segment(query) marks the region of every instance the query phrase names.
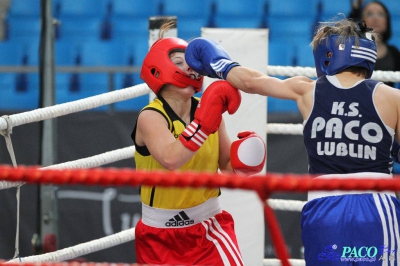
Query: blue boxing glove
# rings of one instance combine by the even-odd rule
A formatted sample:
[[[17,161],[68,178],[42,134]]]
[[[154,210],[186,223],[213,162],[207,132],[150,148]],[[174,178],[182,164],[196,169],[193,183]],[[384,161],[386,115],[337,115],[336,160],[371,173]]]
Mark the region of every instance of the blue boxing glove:
[[[400,163],[400,146],[397,141],[394,141],[393,146],[391,152],[391,153],[393,157],[395,162]]]
[[[202,75],[214,78],[226,79],[227,74],[232,68],[236,66],[240,66],[237,62],[233,62],[227,53],[223,49],[219,44],[211,40],[204,38],[196,38],[190,41],[185,51],[185,59],[187,63],[193,70]]]

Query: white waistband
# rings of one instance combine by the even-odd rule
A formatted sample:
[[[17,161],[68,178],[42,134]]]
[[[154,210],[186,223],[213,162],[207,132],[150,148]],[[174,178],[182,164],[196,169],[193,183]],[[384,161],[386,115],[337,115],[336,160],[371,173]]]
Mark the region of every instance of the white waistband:
[[[191,208],[183,209],[176,209],[170,210],[154,208],[144,204],[142,204],[142,222],[149,226],[160,228],[175,228],[188,227],[208,219],[209,218],[214,216],[222,211],[218,198],[212,198],[197,206]]]
[[[383,191],[379,192],[375,191],[348,191],[338,190],[334,190],[332,191],[309,191],[308,194],[308,201],[310,201],[314,199],[319,198],[330,196],[337,196],[351,194],[376,193],[381,193],[386,194],[392,196],[396,196],[394,192],[392,191]],[[332,174],[324,175],[316,177],[317,178],[341,178],[345,179],[354,178],[363,178],[374,179],[393,178],[393,176],[389,174],[379,173],[362,172],[362,173],[340,174]]]

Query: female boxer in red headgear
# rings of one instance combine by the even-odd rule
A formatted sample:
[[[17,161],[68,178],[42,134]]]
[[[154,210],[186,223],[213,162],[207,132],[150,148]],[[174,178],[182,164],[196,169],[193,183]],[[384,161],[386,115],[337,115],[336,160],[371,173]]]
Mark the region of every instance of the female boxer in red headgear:
[[[200,104],[194,94],[201,91],[203,78],[186,64],[184,54],[188,42],[178,38],[161,38],[150,47],[150,49],[144,60],[141,71],[141,77],[156,95],[156,99],[140,111],[132,136],[136,148],[135,161],[137,170],[192,171],[217,173],[218,169],[222,171],[241,171],[249,174],[260,172],[265,164],[265,143],[253,132],[242,133],[241,138],[233,143],[232,147],[221,115],[227,110],[232,115],[239,107],[241,99],[240,92],[226,81],[218,81],[209,86],[202,96]],[[138,223],[135,231],[136,237],[135,241],[137,262],[148,264],[185,265],[244,265],[234,231],[234,221],[229,213],[221,209],[219,202],[220,188],[192,188],[149,186],[141,186],[140,194],[142,203],[142,218]],[[245,141],[255,143],[254,154],[259,154],[258,162],[248,165],[240,158],[239,147]],[[168,24],[166,24],[161,33],[168,29]]]

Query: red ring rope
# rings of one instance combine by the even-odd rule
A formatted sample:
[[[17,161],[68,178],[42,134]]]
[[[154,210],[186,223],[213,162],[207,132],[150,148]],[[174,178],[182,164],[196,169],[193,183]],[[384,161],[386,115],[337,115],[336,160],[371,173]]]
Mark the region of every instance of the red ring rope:
[[[385,191],[383,190],[395,191],[400,190],[400,183],[399,176],[395,175],[393,179],[379,179],[355,178],[341,179],[332,175],[332,178],[314,179],[310,175],[304,174],[286,174],[268,173],[264,175],[257,175],[250,177],[234,174],[228,174],[184,172],[153,172],[137,171],[133,169],[102,168],[90,169],[66,169],[62,170],[40,169],[37,167],[27,167],[21,166],[17,168],[3,164],[0,168],[0,180],[16,182],[20,182],[63,185],[61,184],[67,184],[115,186],[122,186],[157,185],[166,186],[219,187],[234,188],[259,191],[263,194],[273,192],[303,192],[321,190],[354,190],[361,191],[366,190]]]
[[[302,192],[320,190],[372,190],[379,191],[388,190],[393,191],[400,190],[400,179],[379,179],[357,178],[345,179],[335,178],[333,174],[331,179],[314,179],[309,175],[301,175],[268,173],[265,175],[258,175],[250,177],[234,174],[227,174],[188,172],[154,172],[138,171],[131,169],[104,168],[88,169],[65,169],[61,170],[41,169],[37,167],[20,167],[16,168],[6,165],[0,166],[0,180],[19,182],[53,184],[69,184],[115,186],[127,186],[152,185],[166,186],[221,187],[253,190],[258,193],[264,205],[264,214],[277,255],[283,266],[290,266],[289,257],[284,239],[275,215],[272,209],[266,204],[266,200],[271,192],[281,192],[285,191],[298,192]]]

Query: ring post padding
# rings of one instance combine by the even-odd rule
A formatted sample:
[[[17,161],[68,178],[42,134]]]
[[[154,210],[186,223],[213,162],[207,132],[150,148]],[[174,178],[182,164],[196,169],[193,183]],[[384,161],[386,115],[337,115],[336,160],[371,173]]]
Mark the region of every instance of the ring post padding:
[[[259,266],[263,265],[265,240],[265,229],[263,204],[255,192],[236,189],[235,190],[222,188],[221,201],[222,207],[233,215],[239,245],[245,265],[250,265]],[[202,36],[213,40],[219,43],[228,53],[233,61],[238,62],[243,65],[253,68],[265,73],[266,72],[267,58],[268,29],[245,29],[233,28],[229,29],[219,28],[202,28]],[[237,133],[244,130],[250,130],[254,131],[263,138],[266,144],[266,134],[265,127],[267,119],[267,100],[265,96],[242,93],[242,102],[237,112],[232,115],[225,113],[224,118],[229,136],[232,141],[237,139]],[[205,78],[203,87],[205,88],[216,79]],[[265,166],[263,170],[260,174],[265,173]]]

